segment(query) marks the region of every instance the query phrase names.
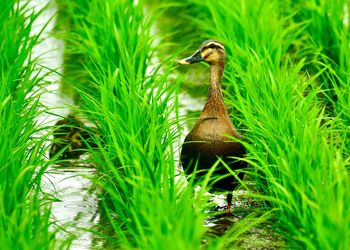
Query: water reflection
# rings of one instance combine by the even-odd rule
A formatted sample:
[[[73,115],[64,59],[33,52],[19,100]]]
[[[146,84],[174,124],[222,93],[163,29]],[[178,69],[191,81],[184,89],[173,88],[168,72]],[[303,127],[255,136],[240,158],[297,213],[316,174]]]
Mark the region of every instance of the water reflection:
[[[230,229],[253,213],[256,214],[260,207],[262,207],[262,202],[252,198],[249,192],[245,190],[240,189],[233,191],[233,197],[231,211],[229,217],[226,213],[226,201],[224,195],[214,195],[211,200],[212,204],[210,210],[207,211],[208,215],[205,224],[208,229],[207,235],[210,236],[214,235],[217,236],[223,235],[229,231]],[[238,240],[234,242],[233,248],[246,249],[276,249],[285,248],[285,243],[283,238],[274,231],[272,225],[265,222],[262,222],[252,226],[250,230],[241,235]]]
[[[73,242],[71,249],[89,249],[91,246],[91,233],[87,231],[92,228],[99,220],[99,216],[97,212],[98,196],[97,198],[96,190],[91,179],[95,176],[96,172],[95,168],[78,160],[76,161],[68,161],[61,165],[54,165],[48,170],[44,177],[45,182],[44,187],[45,192],[54,195],[57,200],[52,205],[52,216],[64,229],[59,237],[63,239],[73,236],[75,239]]]

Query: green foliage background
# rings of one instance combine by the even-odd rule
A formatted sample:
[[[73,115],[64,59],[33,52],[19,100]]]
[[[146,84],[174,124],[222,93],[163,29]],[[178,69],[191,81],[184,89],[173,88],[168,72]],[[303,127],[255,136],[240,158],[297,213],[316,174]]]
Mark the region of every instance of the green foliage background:
[[[349,181],[350,131],[350,104],[349,63],[350,57],[349,0],[280,1],[276,0],[200,1],[196,0],[166,1],[88,0],[56,0],[58,11],[55,35],[65,41],[62,88],[74,89],[79,110],[97,127],[99,134],[93,137],[99,150],[91,149],[90,163],[95,165],[99,173],[94,180],[100,191],[100,228],[90,229],[105,249],[201,249],[245,248],[244,241],[251,229],[258,226],[269,227],[283,238],[284,242],[264,246],[269,248],[326,249],[348,249],[350,245]],[[0,242],[6,242],[5,249],[51,249],[56,243],[54,233],[50,231],[50,208],[44,205],[39,186],[46,166],[56,160],[44,161],[46,137],[34,137],[40,128],[34,121],[40,113],[39,96],[45,81],[35,73],[38,67],[31,55],[32,47],[39,42],[39,36],[31,36],[32,23],[41,13],[28,15],[27,5],[19,5],[15,0],[7,0],[0,15],[0,67],[1,71],[0,104],[1,171],[0,194]],[[176,60],[193,52],[202,41],[209,38],[221,40],[225,45],[227,56],[223,86],[225,101],[235,125],[243,135],[247,153],[246,160],[250,166],[242,183],[248,198],[259,203],[260,207],[251,207],[251,214],[234,224],[222,235],[214,235],[205,224],[205,219],[213,215],[206,212],[211,206],[205,193],[209,179],[220,177],[208,175],[201,184],[202,188],[194,196],[192,190],[199,183],[184,183],[178,160],[181,133],[184,125],[190,123],[190,115],[183,117],[179,116],[180,93],[186,92],[193,96],[206,95],[208,68],[204,63],[186,68],[176,66]],[[261,243],[252,241],[250,247],[262,247]]]

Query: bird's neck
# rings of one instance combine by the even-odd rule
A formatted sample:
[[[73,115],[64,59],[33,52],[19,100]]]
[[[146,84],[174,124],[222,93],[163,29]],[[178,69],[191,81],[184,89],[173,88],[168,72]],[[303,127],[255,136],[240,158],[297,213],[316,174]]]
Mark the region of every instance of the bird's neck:
[[[221,84],[224,68],[224,62],[222,62],[220,63],[211,65],[210,68],[210,84],[209,89],[215,91],[217,91],[221,93]]]
[[[226,108],[224,104],[223,97],[221,89],[221,84],[224,68],[224,62],[219,63],[211,65],[210,68],[210,84],[206,103],[203,109],[202,114],[204,116],[224,116],[228,115]]]

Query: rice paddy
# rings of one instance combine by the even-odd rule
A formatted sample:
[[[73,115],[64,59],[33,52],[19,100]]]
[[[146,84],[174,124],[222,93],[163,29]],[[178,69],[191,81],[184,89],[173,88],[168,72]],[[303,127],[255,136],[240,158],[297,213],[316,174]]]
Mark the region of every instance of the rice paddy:
[[[1,74],[0,101],[0,141],[2,146],[0,158],[0,249],[345,249],[350,248],[350,180],[349,175],[350,153],[350,92],[349,71],[350,59],[349,0],[278,1],[274,0],[205,1],[191,0],[157,2],[152,0],[134,1],[129,0],[47,1],[49,5],[33,9],[28,1],[4,0],[0,14],[0,70]],[[180,163],[180,151],[184,138],[197,119],[204,104],[208,89],[209,67],[204,63],[185,68],[177,65],[177,60],[190,54],[206,39],[216,39],[224,43],[227,56],[223,81],[224,100],[232,121],[240,134],[247,153],[244,158],[248,166],[238,188],[233,193],[231,216],[227,215],[221,195],[208,193],[211,183],[221,177],[210,172],[199,182],[185,176]],[[61,53],[64,61],[57,68],[40,63],[40,58],[51,50],[35,52],[39,45],[48,41],[42,32],[53,19],[56,23],[49,36],[63,42]],[[42,101],[44,95],[52,95],[52,75],[60,79],[58,107],[51,108]],[[71,197],[72,206],[64,205],[63,197]],[[53,16],[47,18],[43,13],[51,7]],[[36,21],[44,19],[46,23],[39,30]],[[63,216],[74,210],[77,216]],[[73,104],[67,105],[65,98],[71,98]],[[55,122],[46,122],[44,116]]]

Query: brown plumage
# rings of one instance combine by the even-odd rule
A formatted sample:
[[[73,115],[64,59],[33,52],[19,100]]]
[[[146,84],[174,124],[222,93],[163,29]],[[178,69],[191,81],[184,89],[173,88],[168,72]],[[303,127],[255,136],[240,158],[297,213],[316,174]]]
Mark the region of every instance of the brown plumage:
[[[232,137],[241,139],[241,137],[234,127],[231,121],[223,100],[223,96],[221,90],[221,81],[224,69],[226,53],[222,43],[214,40],[209,40],[202,43],[199,49],[191,56],[179,61],[180,64],[192,64],[203,60],[210,64],[210,83],[207,100],[199,118],[192,130],[185,139],[181,152],[181,161],[184,171],[188,175],[193,174],[196,168],[195,181],[204,176],[213,165],[220,158],[233,170],[241,169],[246,167],[246,162],[233,159],[231,157],[244,157],[246,152],[244,147],[241,143],[233,141]],[[227,198],[227,207],[229,212],[232,198],[232,191],[238,184],[237,180],[229,172],[221,162],[216,168],[214,175],[222,177],[210,182],[213,191],[228,191]],[[239,178],[243,178],[243,173],[238,173]]]
[[[91,137],[91,133],[93,133],[93,129],[87,127],[79,120],[73,115],[69,115],[68,117],[58,121],[54,126],[53,133],[54,139],[50,149],[49,154],[50,158],[55,157],[59,152],[58,158],[63,160],[64,159],[75,159],[86,152],[88,148],[87,143],[91,148],[97,147],[93,141]]]

